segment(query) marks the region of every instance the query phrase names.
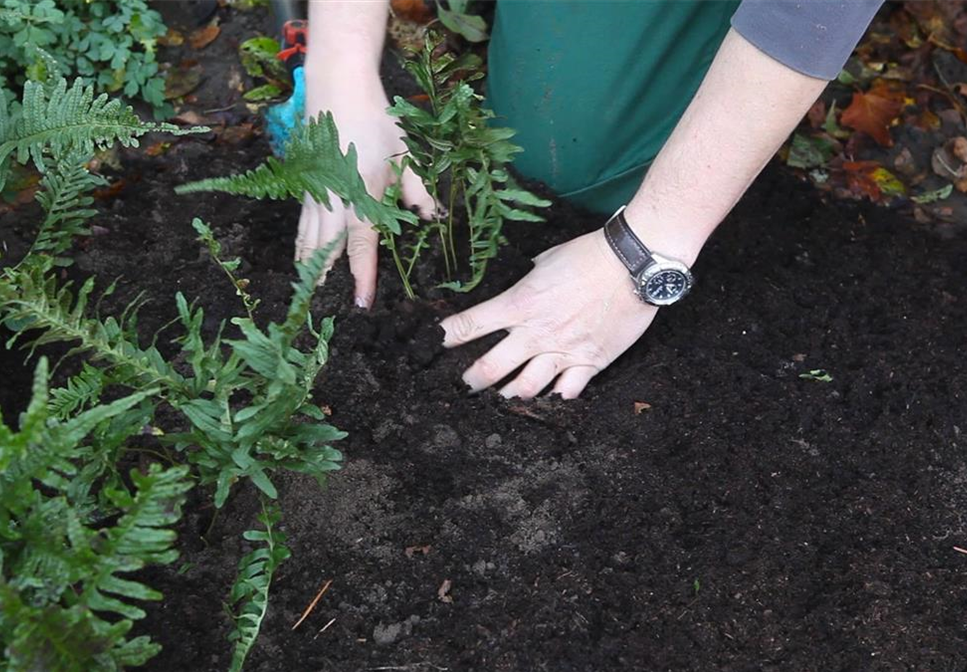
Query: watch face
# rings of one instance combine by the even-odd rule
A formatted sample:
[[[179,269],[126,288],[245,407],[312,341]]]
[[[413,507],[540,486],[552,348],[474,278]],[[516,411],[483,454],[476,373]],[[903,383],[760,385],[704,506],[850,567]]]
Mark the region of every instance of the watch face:
[[[642,288],[642,292],[647,300],[659,303],[670,303],[682,297],[688,289],[689,282],[685,274],[679,270],[671,269],[664,269],[654,274],[647,280]]]

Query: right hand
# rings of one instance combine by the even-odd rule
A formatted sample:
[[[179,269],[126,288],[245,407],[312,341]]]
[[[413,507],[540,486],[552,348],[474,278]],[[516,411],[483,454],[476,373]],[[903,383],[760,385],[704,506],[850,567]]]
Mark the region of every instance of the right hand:
[[[337,126],[343,151],[352,143],[358,153],[358,169],[371,196],[379,201],[396,176],[390,161],[398,161],[407,150],[401,139],[403,132],[387,112],[389,103],[381,82],[376,78],[360,78],[334,72],[311,73],[307,72],[306,116],[314,117],[327,111],[332,113]],[[295,255],[297,261],[307,260],[316,249],[324,247],[347,232],[328,261],[327,271],[344,250],[348,251],[350,269],[355,281],[355,304],[368,310],[376,296],[378,235],[369,222],[360,220],[353,209],[345,207],[339,197],[331,196],[332,210],[328,210],[307,195],[300,216]],[[404,205],[417,208],[421,217],[429,219],[433,216],[435,205],[419,178],[410,170],[403,172],[401,186]]]

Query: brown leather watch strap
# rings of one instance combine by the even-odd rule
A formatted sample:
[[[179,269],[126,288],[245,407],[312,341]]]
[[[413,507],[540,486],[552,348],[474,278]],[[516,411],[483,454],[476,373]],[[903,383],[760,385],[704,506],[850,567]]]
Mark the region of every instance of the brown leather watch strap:
[[[640,240],[632,230],[623,214],[625,208],[621,208],[604,226],[604,234],[611,248],[633,276],[637,277],[642,270],[654,262],[651,252]]]

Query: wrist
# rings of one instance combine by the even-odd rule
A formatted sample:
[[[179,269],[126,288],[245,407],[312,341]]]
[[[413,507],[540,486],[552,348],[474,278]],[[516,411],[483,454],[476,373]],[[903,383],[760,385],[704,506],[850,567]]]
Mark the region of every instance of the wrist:
[[[624,215],[627,222],[638,238],[652,250],[670,258],[683,262],[689,267],[694,264],[708,237],[714,229],[714,225],[707,227],[693,221],[678,221],[645,202],[635,199],[625,207]]]
[[[314,116],[324,110],[331,110],[337,100],[340,107],[356,108],[377,106],[382,110],[388,106],[386,95],[378,72],[357,63],[345,69],[335,63],[320,64],[307,62],[305,66],[306,86],[306,116]]]

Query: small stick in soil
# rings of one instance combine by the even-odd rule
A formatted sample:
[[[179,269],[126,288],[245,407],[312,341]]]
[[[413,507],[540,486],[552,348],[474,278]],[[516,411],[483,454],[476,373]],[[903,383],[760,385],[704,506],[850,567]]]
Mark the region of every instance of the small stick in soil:
[[[293,625],[291,629],[294,630],[300,626],[314,609],[322,597],[327,591],[333,582],[333,580],[328,580],[319,591],[311,602],[306,608],[297,622]]]
[[[420,662],[411,664],[399,666],[384,666],[367,668],[368,670],[375,671],[381,671],[412,670],[421,667],[428,667],[434,670],[445,671],[451,669],[446,667],[442,667],[426,662]]]
[[[964,554],[967,554],[967,549],[959,548],[961,547],[954,546],[953,549],[957,552]]]
[[[319,630],[313,638],[313,642],[316,639],[332,625],[335,621],[337,617],[333,617],[328,623]]]

